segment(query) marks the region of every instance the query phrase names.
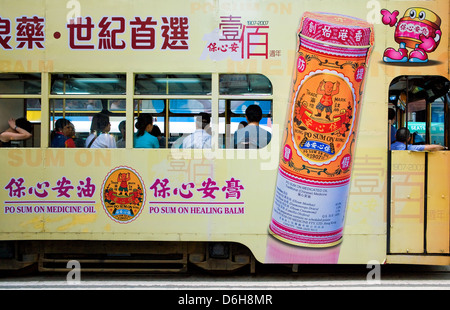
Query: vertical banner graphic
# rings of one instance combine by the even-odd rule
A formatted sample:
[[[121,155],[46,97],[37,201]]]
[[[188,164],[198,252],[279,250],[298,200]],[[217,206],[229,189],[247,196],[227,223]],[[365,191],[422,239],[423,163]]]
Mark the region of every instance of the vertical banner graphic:
[[[366,22],[349,16],[305,12],[298,32],[299,44],[296,59],[296,68],[293,78],[293,85],[283,141],[271,222],[269,230],[274,237],[291,244],[310,247],[324,247],[336,245],[342,240],[343,227],[350,183],[351,169],[354,157],[358,120],[361,108],[364,82],[368,61],[374,40],[373,26]]]

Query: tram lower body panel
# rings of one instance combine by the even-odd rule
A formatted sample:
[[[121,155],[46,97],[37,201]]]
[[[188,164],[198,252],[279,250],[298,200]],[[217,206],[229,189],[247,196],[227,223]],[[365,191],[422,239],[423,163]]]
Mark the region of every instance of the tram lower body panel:
[[[409,196],[405,188],[397,187],[392,199],[396,204],[396,209],[386,208],[387,193],[385,156],[373,152],[368,143],[361,143],[355,160],[342,243],[331,247],[318,248],[293,245],[279,240],[270,234],[268,229],[271,218],[277,167],[277,163],[268,156],[263,160],[252,160],[252,156],[263,158],[257,149],[242,154],[238,151],[213,153],[205,150],[184,150],[151,152],[140,150],[115,150],[114,157],[109,150],[12,149],[1,153],[1,161],[13,169],[8,169],[3,173],[1,195],[2,202],[0,235],[3,259],[16,254],[25,246],[25,258],[33,258],[33,247],[39,248],[34,253],[45,253],[45,249],[58,249],[58,253],[80,252],[80,248],[106,255],[110,243],[112,253],[139,253],[143,248],[152,253],[168,253],[171,249],[195,263],[200,264],[208,258],[209,249],[221,249],[219,244],[228,244],[226,259],[235,267],[241,264],[250,264],[253,258],[262,263],[299,264],[307,263],[346,264],[388,263],[411,262],[433,264],[447,264],[448,260],[441,257],[449,252],[445,244],[448,239],[448,202],[446,205],[445,181],[441,187],[428,185],[432,203],[428,203],[428,231],[440,229],[440,240],[427,238],[430,246],[444,246],[441,252],[429,253],[418,251],[410,254],[407,248],[389,254],[389,244],[393,250],[398,242],[408,243],[413,236],[399,238],[396,229],[405,232],[422,220],[408,215],[415,210],[402,207],[404,201],[418,198]],[[424,186],[425,179],[412,172],[407,177],[414,186]],[[441,168],[448,167],[448,156],[433,154],[433,161],[438,161]],[[391,189],[397,183],[398,174],[394,173]],[[400,161],[412,163],[407,153]],[[230,244],[236,255],[230,257]],[[388,234],[387,221],[391,221],[391,228]],[[419,259],[424,254],[433,254],[427,256],[426,260]],[[165,241],[169,250],[162,250]],[[419,258],[411,261],[411,254]],[[157,246],[151,251],[151,242]],[[97,242],[103,246],[91,246]],[[74,251],[74,245],[81,246]],[[397,170],[404,166],[395,166]]]

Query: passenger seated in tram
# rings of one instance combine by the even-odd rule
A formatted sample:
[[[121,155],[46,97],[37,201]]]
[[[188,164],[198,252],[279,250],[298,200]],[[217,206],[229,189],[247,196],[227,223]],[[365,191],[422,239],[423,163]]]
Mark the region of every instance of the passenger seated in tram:
[[[122,136],[120,140],[117,141],[116,146],[118,148],[125,148],[126,146],[126,121],[124,120],[119,123],[118,128]]]
[[[153,116],[148,113],[141,113],[138,118],[135,126],[138,131],[134,136],[134,148],[159,148],[159,143],[157,138],[150,134],[153,128]]]
[[[210,121],[211,119],[210,114],[202,112],[196,118],[196,130],[190,135],[183,139],[182,148],[189,149],[204,149],[211,148],[211,144],[212,138],[208,131],[210,128]]]
[[[396,135],[397,129],[395,126],[396,112],[393,108],[389,108],[388,112],[388,116],[390,128],[391,142],[392,143],[394,143],[396,139]]]
[[[12,117],[8,122],[9,128],[4,131],[0,134],[0,147],[12,147],[11,141],[17,141],[26,140],[32,137],[32,124],[28,120],[24,118],[20,118],[16,120]]]
[[[398,129],[396,135],[396,142],[391,144],[391,150],[400,150],[423,151],[437,151],[446,149],[448,148],[440,145],[430,144],[413,145],[413,136],[407,128],[403,127]]]
[[[158,140],[159,144],[159,148],[165,148],[166,144],[166,140],[162,133],[160,129],[157,125],[153,125],[153,127],[150,133],[151,135],[155,136]]]
[[[260,127],[259,124],[262,118],[262,110],[260,106],[256,105],[251,105],[246,109],[245,113],[248,125],[244,127],[237,130],[234,135],[234,147],[240,149],[252,149],[263,148],[270,142],[271,138],[271,133]]]
[[[64,118],[60,118],[55,123],[55,127],[51,134],[51,147],[64,148],[72,148],[76,147],[75,143],[73,139],[74,133],[74,127],[70,120]]]
[[[87,138],[85,144],[87,148],[116,148],[116,141],[114,136],[109,133],[111,129],[111,124],[109,118],[109,116],[101,112],[94,115],[92,119],[91,128],[90,127],[91,134]]]

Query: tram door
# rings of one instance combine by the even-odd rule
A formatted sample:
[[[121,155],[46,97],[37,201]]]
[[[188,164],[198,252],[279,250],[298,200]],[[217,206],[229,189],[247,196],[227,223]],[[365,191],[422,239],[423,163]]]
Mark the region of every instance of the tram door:
[[[393,254],[450,254],[450,150],[426,152],[390,150],[388,158],[390,162],[388,216],[388,253]],[[449,94],[449,81],[443,77],[433,76],[402,76],[393,80],[390,87],[390,108],[394,109],[396,117],[390,130],[394,131],[402,126],[408,128],[412,139],[410,143],[414,145],[427,144],[438,144],[449,147],[449,114],[448,110]]]

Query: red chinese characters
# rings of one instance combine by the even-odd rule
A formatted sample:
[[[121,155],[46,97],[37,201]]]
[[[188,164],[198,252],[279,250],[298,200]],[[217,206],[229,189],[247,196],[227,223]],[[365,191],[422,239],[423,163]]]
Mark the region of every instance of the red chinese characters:
[[[244,189],[244,187],[239,179],[232,178],[229,180],[225,181],[226,185],[222,187],[217,186],[217,182],[208,177],[207,179],[202,182],[200,187],[196,188],[196,185],[192,182],[184,183],[179,187],[171,188],[169,185],[169,180],[166,178],[162,179],[156,179],[149,189],[153,191],[153,197],[158,198],[167,199],[172,195],[179,196],[184,199],[198,198],[203,199],[214,199],[218,198],[218,193],[225,192],[225,199],[233,198],[240,199],[241,193]],[[201,195],[194,195],[196,191]]]
[[[3,188],[8,191],[9,198],[21,198],[28,195],[39,199],[43,199],[49,197],[49,190],[55,193],[57,198],[71,198],[72,192],[75,188],[72,184],[72,181],[64,176],[57,181],[52,188],[50,182],[46,181],[42,182],[37,182],[35,186],[26,187],[24,178],[11,178],[7,185]],[[80,198],[92,198],[96,191],[96,186],[90,182],[92,178],[88,177],[84,180],[79,180],[78,186],[76,188],[76,195]]]
[[[11,39],[13,38],[13,26],[10,19],[0,17],[0,49],[9,50],[14,49],[26,49],[31,50],[36,48],[39,49],[44,49],[45,35],[44,29],[45,27],[45,18],[37,16],[23,16],[15,18],[16,26],[15,39],[17,43],[14,47]]]
[[[133,20],[127,21],[124,17],[118,16],[112,16],[110,17],[104,17],[96,24],[91,17],[79,17],[76,19],[71,19],[67,25],[69,40],[69,48],[76,50],[92,49],[107,50],[123,50],[127,48],[127,43],[124,39],[128,31],[131,36],[131,49],[142,50],[151,50],[156,49],[158,21],[151,17],[142,18],[137,16]],[[160,24],[160,32],[161,42],[160,49],[165,50],[187,50],[189,47],[189,17],[162,17]],[[94,36],[94,29],[98,29],[98,41]]]
[[[25,47],[25,45],[27,49],[32,49],[35,47],[39,49],[43,49],[44,47],[43,43],[45,40],[44,31],[45,19],[37,16],[30,17],[24,16],[16,19],[17,24],[16,31],[16,41],[19,43],[16,48],[20,49]]]
[[[206,46],[206,50],[210,57],[217,59],[218,55],[228,55],[234,59],[236,56],[242,59],[248,59],[253,56],[264,56],[267,60],[268,56],[275,57],[275,53],[269,53],[269,36],[267,31],[269,28],[267,21],[248,21],[245,23],[241,22],[241,16],[228,15],[226,16],[220,16],[221,20],[219,24],[219,32],[218,36],[214,35],[215,31],[207,36],[208,42]]]
[[[12,36],[11,35],[11,23],[9,19],[3,18],[0,17],[0,48],[2,48],[6,50],[8,49],[12,49],[12,48],[9,42]]]
[[[162,45],[161,49],[166,49],[183,50],[188,49],[189,31],[188,33],[189,25],[189,19],[186,17],[162,17],[162,23],[161,29],[163,30],[162,35],[164,41]]]
[[[150,49],[150,50],[155,48],[156,33],[155,26],[157,25],[157,21],[153,21],[153,17],[147,17],[144,21],[139,17],[135,17],[136,20],[130,21],[131,31],[131,45],[132,49]]]

